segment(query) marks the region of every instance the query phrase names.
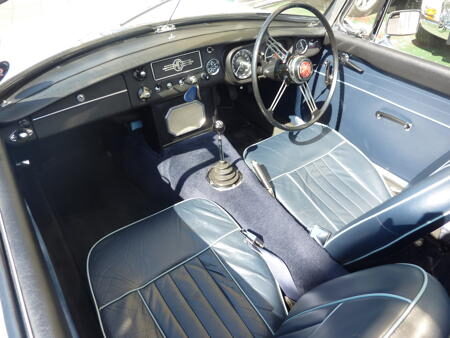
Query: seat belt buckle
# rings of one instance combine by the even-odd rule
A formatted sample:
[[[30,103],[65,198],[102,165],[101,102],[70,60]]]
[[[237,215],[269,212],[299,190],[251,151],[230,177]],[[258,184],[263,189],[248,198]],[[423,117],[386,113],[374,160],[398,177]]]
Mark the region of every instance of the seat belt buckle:
[[[264,241],[258,236],[250,231],[246,230],[241,230],[242,234],[246,237],[246,241],[253,246],[257,248],[264,248]]]

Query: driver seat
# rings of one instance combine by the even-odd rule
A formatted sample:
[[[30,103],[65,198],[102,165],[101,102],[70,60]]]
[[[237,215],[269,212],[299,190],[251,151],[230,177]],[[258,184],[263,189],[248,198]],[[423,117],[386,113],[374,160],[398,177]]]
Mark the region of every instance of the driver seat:
[[[244,151],[245,162],[253,170],[253,160],[265,169],[276,198],[310,233],[336,260],[345,265],[352,264],[384,254],[388,250],[403,242],[411,242],[419,236],[432,231],[443,225],[449,220],[450,206],[450,167],[433,170],[433,173],[411,184],[397,196],[393,196],[371,161],[354,145],[338,132],[321,123],[316,123],[308,128],[297,132],[284,132],[264,140],[249,147]]]

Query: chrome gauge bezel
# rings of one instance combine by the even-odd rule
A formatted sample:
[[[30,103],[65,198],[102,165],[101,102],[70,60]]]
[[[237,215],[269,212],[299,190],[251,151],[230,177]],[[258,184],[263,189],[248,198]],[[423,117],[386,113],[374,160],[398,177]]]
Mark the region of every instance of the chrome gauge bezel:
[[[245,48],[241,49],[240,49],[234,53],[231,59],[231,64],[233,75],[239,80],[244,80],[249,79],[252,73],[251,68],[252,56],[252,52],[249,50]],[[245,73],[240,75],[236,72],[239,68],[238,66],[236,69],[235,61],[236,63],[238,57],[241,56],[242,53],[244,53],[248,56],[249,60],[249,64],[247,69]]]
[[[307,40],[303,38],[302,38],[298,40],[295,45],[296,52],[301,55],[305,54],[307,51],[309,47],[309,44]]]
[[[219,60],[215,58],[208,60],[205,67],[207,73],[212,76],[217,75],[220,71],[221,68]],[[210,71],[210,66],[213,62],[216,64],[214,70],[215,71]]]

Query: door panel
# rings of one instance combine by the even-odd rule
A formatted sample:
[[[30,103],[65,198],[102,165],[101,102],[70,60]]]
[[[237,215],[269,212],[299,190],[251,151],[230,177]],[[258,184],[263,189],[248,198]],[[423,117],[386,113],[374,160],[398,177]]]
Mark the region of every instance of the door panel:
[[[363,70],[363,74],[341,65],[338,85],[331,104],[329,122],[330,126],[334,127],[358,147],[376,163],[400,177],[408,181],[415,177],[419,172],[445,153],[450,150],[450,97],[431,91],[393,75],[387,73],[352,54],[351,61]],[[318,76],[313,79],[311,84],[318,101],[322,101],[326,94],[324,79],[325,69],[324,62],[331,57],[325,53],[318,68]],[[377,119],[376,112],[386,113],[411,124],[411,130],[405,130],[402,125],[385,118]],[[384,56],[386,60],[390,58],[389,51]],[[420,77],[421,73],[417,71],[415,76]],[[360,44],[358,50],[364,47]],[[414,68],[414,63],[409,66]],[[365,51],[360,52],[363,56]]]

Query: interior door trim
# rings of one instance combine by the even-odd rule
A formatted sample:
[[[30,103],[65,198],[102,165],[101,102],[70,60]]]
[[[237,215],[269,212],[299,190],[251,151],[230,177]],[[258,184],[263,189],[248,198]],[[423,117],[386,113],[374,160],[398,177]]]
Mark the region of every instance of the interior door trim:
[[[358,57],[375,67],[385,72],[418,85],[426,89],[430,89],[450,97],[450,67],[448,67],[424,60],[419,58],[363,39],[350,36],[347,34],[339,31],[335,31],[335,35],[337,42],[339,51],[345,52]]]
[[[445,123],[432,118],[426,115],[404,106],[385,98],[359,87],[348,82],[343,81],[338,79],[338,82],[353,88],[381,100],[385,102],[393,105],[401,109],[423,118],[440,125],[441,126],[450,129],[450,125],[446,124]],[[325,78],[325,74],[321,72],[317,71],[315,71],[319,74]]]

